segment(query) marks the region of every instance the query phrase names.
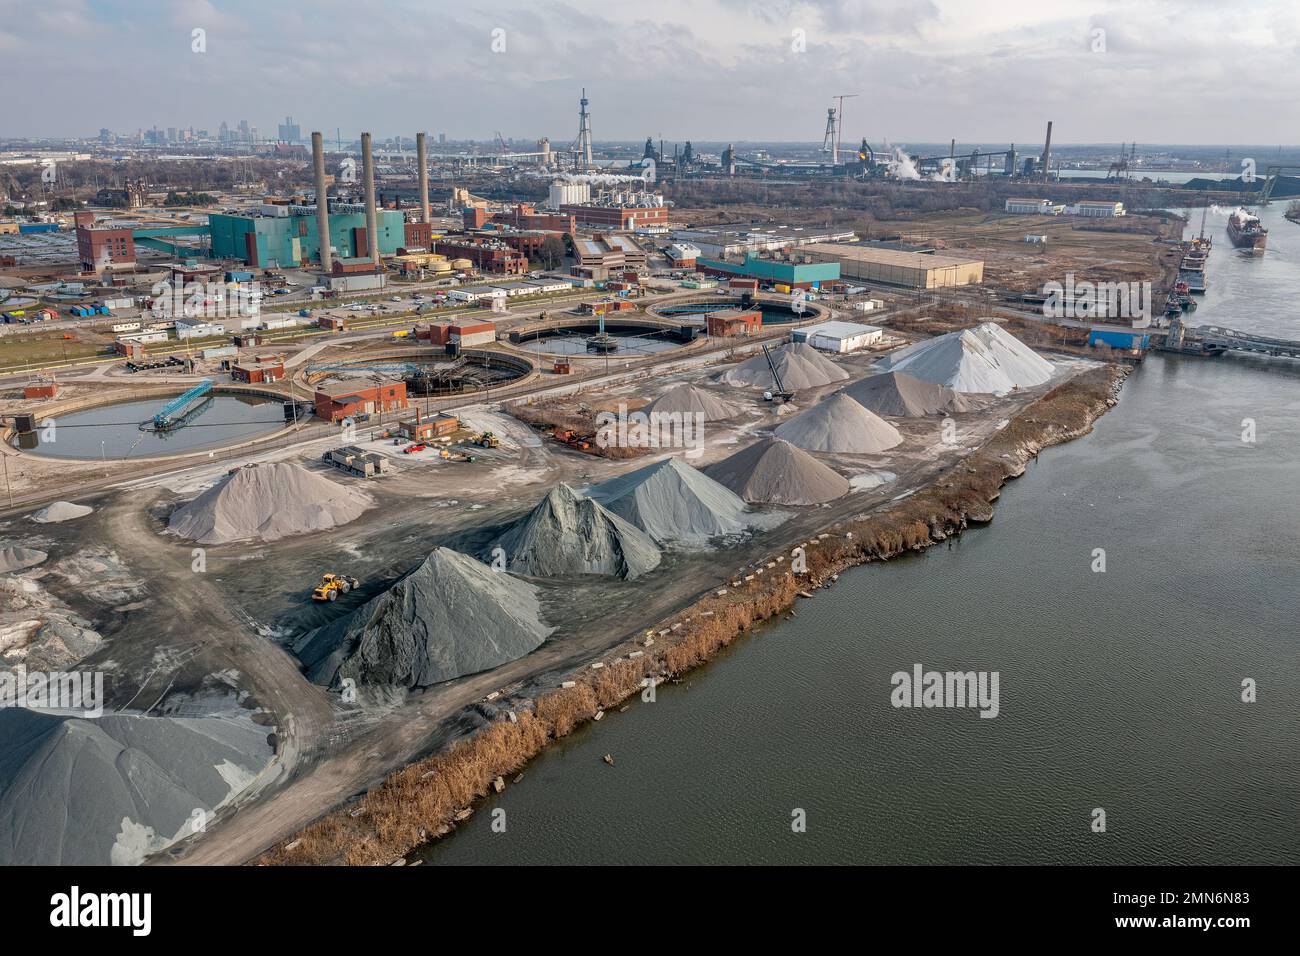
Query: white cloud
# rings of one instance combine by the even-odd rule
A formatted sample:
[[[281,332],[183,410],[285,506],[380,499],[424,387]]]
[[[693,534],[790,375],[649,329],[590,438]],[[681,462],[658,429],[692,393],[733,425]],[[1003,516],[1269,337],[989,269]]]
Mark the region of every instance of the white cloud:
[[[831,96],[848,91],[846,139],[1037,141],[1050,117],[1062,142],[1138,140],[1152,143],[1275,136],[1300,125],[1300,108],[1288,84],[1300,46],[1300,6],[1277,0],[1227,7],[1217,0],[776,0],[667,0],[651,5],[589,0],[499,0],[456,6],[413,2],[214,0],[47,0],[39,5],[0,0],[0,78],[8,89],[26,89],[38,76],[40,95],[6,98],[3,127],[11,134],[47,135],[168,125],[209,127],[246,118],[266,131],[289,112],[306,128],[373,129],[379,136],[422,128],[458,135],[548,136],[564,144],[575,134],[578,90],[588,88],[596,138],[638,139],[647,135],[693,140],[820,139]],[[209,53],[191,54],[188,31],[195,25],[208,30]],[[492,29],[506,30],[507,52],[490,51]],[[807,52],[791,51],[791,30],[806,30]],[[1105,53],[1091,51],[1093,29],[1105,29]]]

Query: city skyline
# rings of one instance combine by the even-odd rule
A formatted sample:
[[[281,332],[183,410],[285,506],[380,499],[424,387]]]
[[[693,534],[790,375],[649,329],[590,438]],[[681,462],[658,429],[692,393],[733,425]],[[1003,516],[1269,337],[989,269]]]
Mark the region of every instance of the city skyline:
[[[6,105],[5,127],[12,135],[36,138],[89,137],[103,127],[118,133],[183,124],[212,130],[252,114],[264,140],[288,114],[305,130],[374,130],[379,138],[412,134],[421,127],[455,140],[548,137],[561,149],[577,131],[577,97],[587,88],[595,141],[677,140],[817,142],[833,97],[846,92],[844,139],[877,142],[1035,142],[1051,118],[1061,145],[1129,141],[1163,144],[1268,140],[1268,131],[1295,128],[1300,109],[1277,83],[1300,49],[1300,13],[1278,1],[1226,13],[1207,2],[1079,3],[1072,0],[1003,3],[993,10],[966,0],[926,0],[901,7],[872,0],[757,0],[666,0],[649,16],[580,0],[548,11],[508,1],[452,12],[414,3],[384,5],[356,19],[352,6],[330,0],[307,11],[237,1],[164,3],[111,0],[55,0],[20,14],[15,0],[1,0],[0,52],[6,73],[30,93]],[[374,50],[373,82],[357,83],[362,53]]]

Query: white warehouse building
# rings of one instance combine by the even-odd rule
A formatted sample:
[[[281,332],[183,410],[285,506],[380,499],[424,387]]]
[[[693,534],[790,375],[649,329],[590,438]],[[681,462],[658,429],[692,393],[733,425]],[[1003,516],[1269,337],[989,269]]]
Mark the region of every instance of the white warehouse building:
[[[883,338],[883,328],[864,324],[839,321],[828,321],[792,331],[793,342],[804,342],[820,350],[841,353],[853,352],[880,342]]]

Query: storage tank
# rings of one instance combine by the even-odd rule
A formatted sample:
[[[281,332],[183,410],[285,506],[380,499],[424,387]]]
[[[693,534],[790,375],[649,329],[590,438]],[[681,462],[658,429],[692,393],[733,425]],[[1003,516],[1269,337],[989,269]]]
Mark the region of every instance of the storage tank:
[[[451,268],[457,271],[465,271],[473,268],[473,264],[471,260],[463,258],[459,258],[451,261]]]

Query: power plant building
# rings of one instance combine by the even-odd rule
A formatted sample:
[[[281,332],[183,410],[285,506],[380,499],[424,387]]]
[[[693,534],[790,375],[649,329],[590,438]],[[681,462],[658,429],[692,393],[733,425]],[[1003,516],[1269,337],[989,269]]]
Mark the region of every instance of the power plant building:
[[[838,264],[841,278],[918,289],[948,288],[982,283],[984,264],[981,260],[847,244],[810,244],[802,247],[799,252],[819,262]]]
[[[321,256],[315,205],[309,206],[279,207],[285,214],[209,214],[213,257],[242,259],[250,267],[297,267],[308,261],[319,261]],[[367,256],[369,251],[365,212],[331,212],[328,216],[330,243],[337,257],[346,259]],[[391,210],[376,211],[380,255],[394,255],[398,249],[409,245],[404,213]]]

